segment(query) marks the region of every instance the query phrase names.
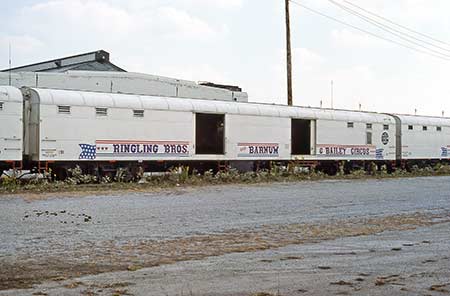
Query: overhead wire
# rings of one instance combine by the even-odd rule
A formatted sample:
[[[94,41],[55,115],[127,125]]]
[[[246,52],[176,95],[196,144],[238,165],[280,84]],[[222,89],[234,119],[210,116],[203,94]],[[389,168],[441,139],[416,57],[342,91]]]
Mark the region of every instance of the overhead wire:
[[[416,30],[412,29],[400,24],[380,15],[370,11],[347,0],[342,0],[346,3],[354,7],[371,15],[381,19],[387,22],[397,26],[403,29],[412,33],[416,34],[434,41],[445,45],[450,46],[450,43],[440,40],[427,34],[422,33]]]
[[[338,19],[332,16],[328,15],[294,0],[289,0],[290,2],[307,10],[311,12],[333,21],[349,27],[364,33],[371,36],[397,45],[417,52],[438,58],[443,60],[450,61],[450,59],[445,57],[445,55],[434,54],[428,51],[423,50],[404,44],[393,39],[381,36],[377,34],[361,28],[344,21]]]
[[[415,45],[426,49],[437,54],[441,54],[442,55],[450,58],[450,55],[441,52],[433,48],[434,47],[446,51],[450,54],[450,49],[445,48],[436,45],[432,43],[401,31],[384,24],[374,19],[360,13],[352,9],[340,4],[333,0],[328,0],[329,2],[347,12],[385,31],[405,41]],[[426,46],[418,42],[424,43],[431,46],[433,47]]]

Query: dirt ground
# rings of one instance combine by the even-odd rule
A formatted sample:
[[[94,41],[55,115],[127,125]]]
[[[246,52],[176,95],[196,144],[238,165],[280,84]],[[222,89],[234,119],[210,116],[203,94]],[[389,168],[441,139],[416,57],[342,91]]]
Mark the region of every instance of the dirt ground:
[[[242,253],[281,248],[289,245],[308,244],[348,237],[371,235],[388,231],[412,230],[418,227],[450,222],[450,213],[430,214],[414,214],[372,218],[368,219],[355,219],[331,221],[327,223],[312,224],[268,225],[258,228],[250,229],[230,230],[225,233],[212,235],[200,235],[164,241],[142,241],[118,245],[112,241],[104,242],[100,245],[88,247],[70,249],[59,256],[46,256],[46,255],[15,258],[13,262],[0,259],[0,290],[8,289],[29,288],[44,281],[66,279],[86,275],[125,270],[136,270],[149,267],[171,264],[181,261],[187,261],[204,259],[210,257],[234,253]]]
[[[407,295],[432,295],[449,293],[450,221],[449,177],[396,180],[380,180],[317,182],[260,186],[229,186],[159,193],[76,198],[69,196],[40,200],[22,200],[15,197],[0,200],[0,295],[251,295],[258,292],[279,295],[366,295],[370,292],[376,295],[403,293]]]
[[[345,237],[326,241],[293,245],[261,251],[226,254],[219,256],[192,259],[171,264],[148,268],[129,267],[127,271],[104,273],[94,276],[85,276],[74,278],[58,277],[29,289],[25,289],[0,291],[1,296],[12,295],[236,295],[240,296],[301,295],[450,295],[450,223],[433,224],[418,228],[401,226],[402,230],[389,231],[369,235]]]

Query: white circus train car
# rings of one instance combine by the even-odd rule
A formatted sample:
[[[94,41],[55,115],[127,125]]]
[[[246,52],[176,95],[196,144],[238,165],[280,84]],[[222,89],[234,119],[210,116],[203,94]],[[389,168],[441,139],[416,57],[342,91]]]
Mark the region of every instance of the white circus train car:
[[[5,86],[0,86],[0,176],[4,170],[13,167],[21,167],[23,148],[23,97],[21,91],[17,88]]]
[[[106,163],[118,165],[133,162],[137,167],[156,162],[214,162],[223,161],[238,162],[303,160],[310,161],[345,160],[396,161],[395,117],[389,115],[373,113],[233,102],[128,95],[29,88],[23,90],[30,113],[26,116],[27,134],[25,154],[30,161],[52,166],[56,163],[80,163],[101,166]]]
[[[427,117],[423,116],[401,115],[394,115],[397,119],[398,124],[397,126],[400,142],[397,147],[397,153],[401,158],[403,160],[446,160],[450,159],[450,118]]]

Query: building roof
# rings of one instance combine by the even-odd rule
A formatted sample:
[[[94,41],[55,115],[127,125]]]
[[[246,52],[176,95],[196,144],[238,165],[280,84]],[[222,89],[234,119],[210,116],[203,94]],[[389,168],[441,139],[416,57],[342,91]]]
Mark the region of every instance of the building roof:
[[[67,57],[51,60],[33,64],[17,67],[10,69],[5,69],[0,71],[1,72],[65,72],[69,70],[76,71],[105,71],[126,72],[126,71],[110,62],[110,54],[103,50],[99,50],[92,52],[86,53]]]

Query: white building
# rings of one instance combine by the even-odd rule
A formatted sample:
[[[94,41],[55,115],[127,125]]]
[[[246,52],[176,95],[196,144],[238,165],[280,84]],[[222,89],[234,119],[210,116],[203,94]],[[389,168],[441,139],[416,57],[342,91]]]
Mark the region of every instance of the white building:
[[[88,91],[156,96],[185,98],[248,102],[248,95],[237,86],[221,85],[210,83],[198,83],[191,81],[137,73],[130,73],[110,62],[109,53],[101,50],[94,52],[57,59],[0,71],[0,85],[8,85],[18,87],[28,87]]]

